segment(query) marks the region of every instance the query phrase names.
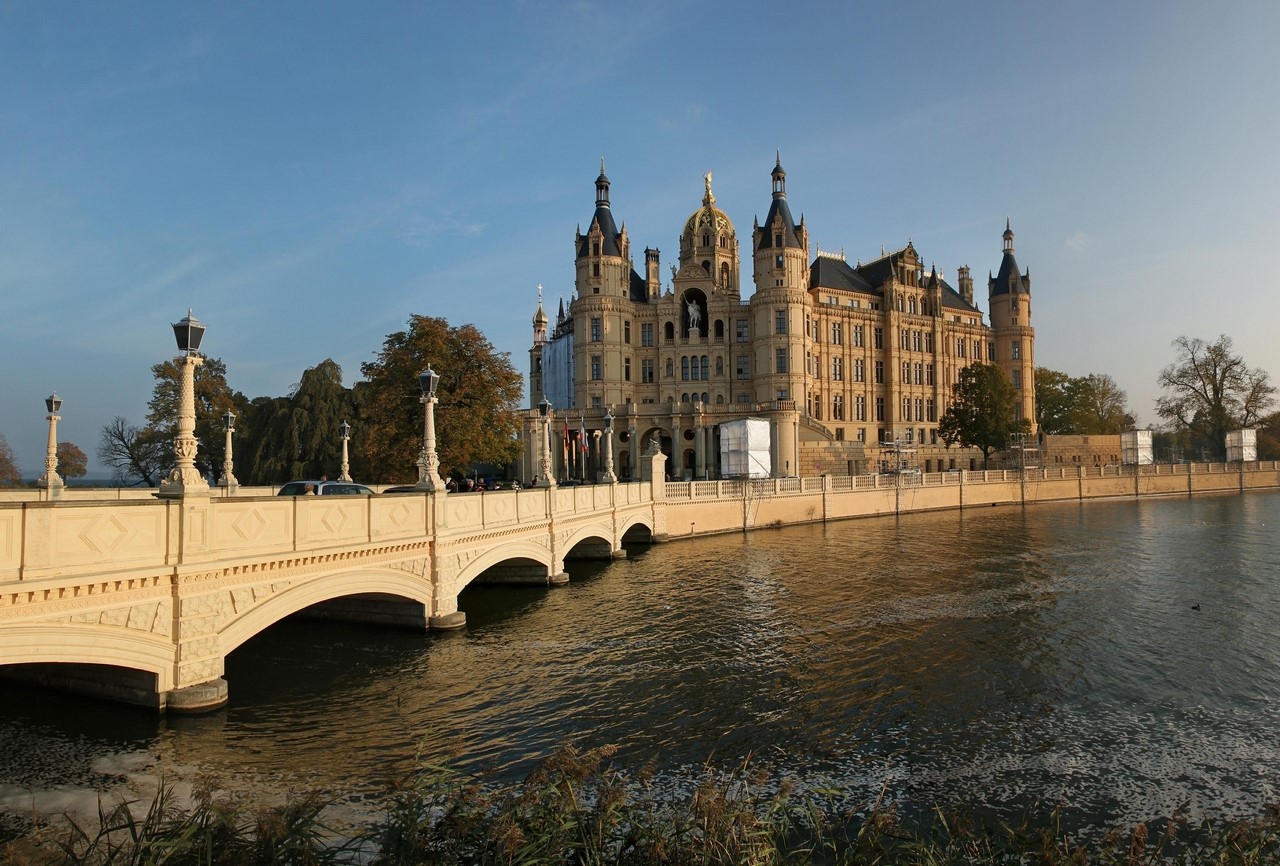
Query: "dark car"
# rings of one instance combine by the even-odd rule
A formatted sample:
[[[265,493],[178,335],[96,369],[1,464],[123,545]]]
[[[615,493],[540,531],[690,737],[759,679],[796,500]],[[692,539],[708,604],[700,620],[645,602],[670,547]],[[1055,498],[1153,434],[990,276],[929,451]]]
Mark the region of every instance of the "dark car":
[[[336,481],[304,481],[290,482],[282,486],[277,495],[284,496],[313,495],[374,495],[374,491],[367,486],[350,482]]]

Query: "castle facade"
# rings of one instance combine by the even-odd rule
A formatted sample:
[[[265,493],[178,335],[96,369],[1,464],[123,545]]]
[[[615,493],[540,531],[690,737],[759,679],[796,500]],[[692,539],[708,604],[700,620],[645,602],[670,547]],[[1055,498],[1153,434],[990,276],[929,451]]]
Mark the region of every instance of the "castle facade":
[[[567,309],[562,301],[553,322],[538,300],[530,352],[529,391],[533,408],[526,420],[525,478],[538,474],[545,432],[555,478],[591,481],[632,476],[643,448],[655,440],[668,456],[667,473],[678,480],[720,478],[720,424],[748,417],[769,421],[771,474],[857,474],[878,469],[908,452],[923,471],[971,467],[968,451],[944,448],[937,429],[961,370],[970,363],[993,362],[1006,372],[1020,395],[1018,413],[1034,426],[1034,349],[1029,272],[1019,272],[1008,224],[998,273],[988,279],[989,324],[976,304],[969,266],[959,268],[954,288],[910,244],[865,263],[849,264],[843,256],[820,251],[811,257],[808,226],[792,217],[780,157],[771,172],[771,196],[764,221],[756,220],[749,239],[751,284],[742,290],[740,241],[732,221],[717,205],[708,173],[701,206],[688,217],[680,233],[678,259],[664,285],[658,249],[643,250],[643,271],[636,270],[627,230],[616,226],[604,164],[596,181],[595,210],[585,232],[574,235],[575,287]]]

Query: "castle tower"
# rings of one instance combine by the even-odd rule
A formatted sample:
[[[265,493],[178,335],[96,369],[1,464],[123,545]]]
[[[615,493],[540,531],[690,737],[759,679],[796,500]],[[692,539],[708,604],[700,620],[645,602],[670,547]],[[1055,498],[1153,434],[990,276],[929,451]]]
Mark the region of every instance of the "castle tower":
[[[798,226],[792,217],[786,197],[785,176],[778,154],[772,173],[772,201],[765,219],[755,223],[752,237],[754,294],[751,299],[755,358],[754,375],[756,398],[761,403],[780,401],[776,406],[784,406],[791,400],[797,410],[806,405],[809,385],[809,360],[812,349],[811,319],[812,301],[809,292],[809,239],[803,216]],[[775,473],[790,474],[799,470],[796,459],[798,411],[792,410],[789,418],[779,418],[775,439]]]
[[[996,277],[989,277],[989,303],[991,323],[991,337],[994,348],[992,359],[1009,377],[1018,393],[1018,417],[1029,422],[1031,432],[1036,432],[1034,374],[1034,330],[1031,324],[1031,301],[1029,268],[1025,274],[1020,274],[1014,254],[1014,235],[1007,220],[1003,238],[1003,259]]]
[[[548,335],[547,331],[549,319],[543,308],[542,299],[542,285],[538,284],[538,305],[532,320],[533,332],[533,343],[530,349],[529,387],[530,407],[536,406],[545,396],[543,384],[543,350],[548,341]]]

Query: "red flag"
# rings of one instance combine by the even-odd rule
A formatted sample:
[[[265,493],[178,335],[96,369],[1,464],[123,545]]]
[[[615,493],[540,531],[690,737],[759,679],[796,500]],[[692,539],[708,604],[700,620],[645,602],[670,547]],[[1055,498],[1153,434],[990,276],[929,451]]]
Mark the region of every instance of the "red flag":
[[[579,443],[580,450],[584,452],[588,451],[587,434],[585,428],[585,422],[584,418],[580,418]]]

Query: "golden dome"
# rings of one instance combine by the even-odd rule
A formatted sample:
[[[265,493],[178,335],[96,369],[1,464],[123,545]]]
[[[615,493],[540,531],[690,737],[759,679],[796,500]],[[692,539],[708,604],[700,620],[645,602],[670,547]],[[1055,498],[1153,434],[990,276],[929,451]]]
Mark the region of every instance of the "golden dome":
[[[704,177],[705,185],[705,194],[703,200],[703,206],[693,213],[687,220],[683,232],[683,236],[689,236],[696,232],[710,233],[714,236],[722,234],[734,234],[735,230],[732,222],[725,213],[715,206],[715,198],[711,189],[711,182],[712,176],[709,171]]]

